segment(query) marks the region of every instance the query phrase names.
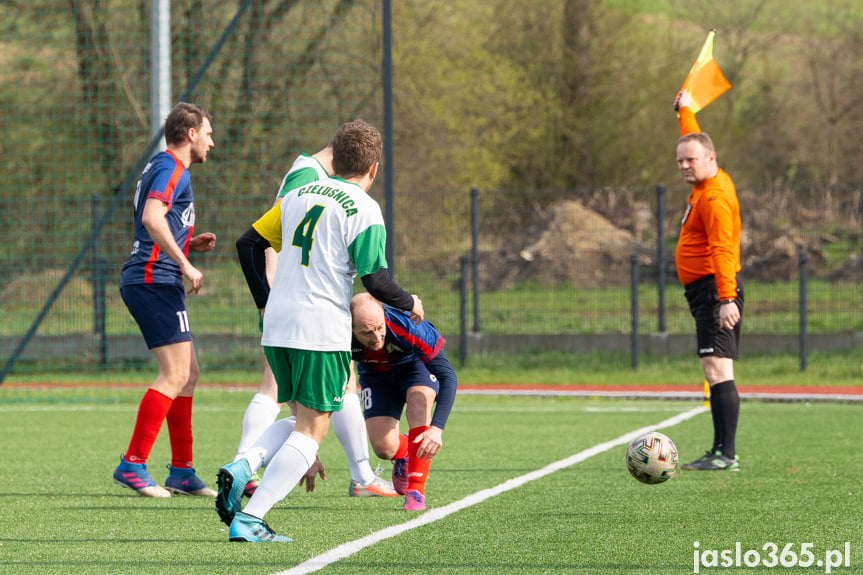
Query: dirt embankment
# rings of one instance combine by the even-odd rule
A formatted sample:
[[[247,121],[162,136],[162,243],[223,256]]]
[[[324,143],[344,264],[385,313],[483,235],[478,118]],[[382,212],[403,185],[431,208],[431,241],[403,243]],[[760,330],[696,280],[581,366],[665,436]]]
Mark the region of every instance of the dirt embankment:
[[[483,290],[505,289],[520,281],[534,281],[542,285],[569,283],[583,287],[618,285],[630,275],[632,254],[637,254],[643,275],[656,276],[655,215],[647,203],[635,201],[630,194],[612,192],[603,197],[597,194],[585,199],[566,199],[536,210],[531,222],[522,234],[508,233],[505,241],[494,242],[499,247],[482,254],[480,282]],[[808,277],[845,281],[863,281],[863,262],[860,255],[861,227],[853,213],[837,227],[836,216],[798,208],[786,210],[789,215],[780,214],[769,202],[755,199],[747,202],[741,199],[743,224],[741,243],[741,257],[744,277],[767,281],[785,281],[799,278],[800,251],[806,250]],[[830,245],[844,240],[857,248],[842,259],[830,261],[827,255]],[[679,218],[666,216],[666,237],[675,237],[679,230]],[[667,274],[674,279],[673,238],[666,253]],[[840,235],[829,231],[838,227],[843,230]]]

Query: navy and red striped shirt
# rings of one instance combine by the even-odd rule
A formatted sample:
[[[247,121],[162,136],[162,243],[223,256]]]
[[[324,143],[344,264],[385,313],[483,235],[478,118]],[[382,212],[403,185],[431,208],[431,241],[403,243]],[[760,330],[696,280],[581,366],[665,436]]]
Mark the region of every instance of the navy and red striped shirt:
[[[432,323],[426,320],[417,325],[412,322],[409,313],[384,304],[386,334],[383,348],[378,351],[369,350],[360,344],[356,337],[352,338],[352,358],[356,363],[361,387],[366,378],[388,381],[399,378],[401,369],[405,366],[419,362],[424,363],[429,372],[440,383],[436,399],[436,406],[430,425],[444,429],[455,399],[458,384],[456,375],[443,351],[445,340]]]
[[[179,266],[155,244],[141,221],[145,202],[151,198],[159,199],[168,206],[166,219],[176,243],[188,255],[190,240],[194,231],[195,217],[194,201],[189,172],[181,161],[170,151],[166,150],[155,155],[144,169],[137,185],[133,204],[135,233],[131,255],[122,268],[120,287],[131,284],[170,284],[183,286],[183,279]]]
[[[369,350],[360,344],[354,336],[352,343],[352,356],[357,363],[360,374],[366,369],[374,371],[389,371],[399,366],[418,360],[427,364],[437,357],[444,347],[446,341],[430,321],[423,321],[417,326],[411,321],[409,313],[383,304],[387,329],[383,348],[378,351]]]

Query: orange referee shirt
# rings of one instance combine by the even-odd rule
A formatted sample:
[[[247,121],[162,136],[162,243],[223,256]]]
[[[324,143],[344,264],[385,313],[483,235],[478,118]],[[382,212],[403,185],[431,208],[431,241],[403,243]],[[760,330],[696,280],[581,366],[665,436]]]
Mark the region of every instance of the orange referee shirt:
[[[733,181],[724,170],[719,169],[717,174],[694,187],[687,204],[675,255],[678,277],[684,286],[704,276],[711,275],[715,277],[720,301],[736,298],[736,275],[740,270],[740,241],[741,223],[738,199]],[[687,107],[679,109],[679,122],[682,135],[701,131],[693,113]]]

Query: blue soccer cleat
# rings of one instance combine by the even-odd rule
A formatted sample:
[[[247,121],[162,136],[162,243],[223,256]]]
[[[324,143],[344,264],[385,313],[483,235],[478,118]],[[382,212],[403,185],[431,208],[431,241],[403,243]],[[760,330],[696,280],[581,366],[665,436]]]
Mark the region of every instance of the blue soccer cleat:
[[[272,530],[264,520],[238,511],[230,525],[229,536],[230,541],[239,542],[292,542],[293,540],[289,537],[278,535]]]
[[[179,468],[168,464],[169,474],[165,482],[165,488],[174,494],[211,497],[216,497],[216,492],[205,484],[196,474],[194,468]]]
[[[222,521],[227,525],[231,526],[235,514],[242,509],[242,499],[245,486],[252,475],[248,462],[244,458],[226,465],[218,470],[217,475],[218,492],[216,496],[215,507]]]
[[[121,462],[115,470],[113,474],[113,478],[114,482],[124,487],[135,490],[140,496],[163,498],[171,496],[170,492],[159,486],[148,472],[146,464],[142,463],[129,463],[121,456]]]

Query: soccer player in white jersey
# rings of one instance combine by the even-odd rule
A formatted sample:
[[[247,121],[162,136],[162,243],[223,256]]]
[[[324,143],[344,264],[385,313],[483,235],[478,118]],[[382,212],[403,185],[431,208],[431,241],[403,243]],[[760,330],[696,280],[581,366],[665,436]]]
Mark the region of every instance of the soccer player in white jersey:
[[[348,462],[351,478],[348,492],[349,496],[365,497],[374,496],[399,496],[391,483],[376,475],[370,464],[368,438],[364,417],[357,390],[356,380],[352,378],[345,395],[341,410],[333,413],[332,424]],[[247,451],[261,435],[277,418],[282,408],[277,396],[277,384],[269,363],[265,361],[261,384],[247,407],[242,423],[242,433],[235,457],[235,461],[245,456]],[[303,154],[297,157],[281,182],[274,206],[278,204],[289,191],[328,177],[332,172],[332,145],[328,144],[325,148],[311,155]],[[273,249],[266,249],[267,281],[272,285],[279,256]],[[247,483],[244,492],[251,497],[260,480],[256,473]],[[308,489],[314,489],[314,471],[310,470],[311,476],[308,480]],[[282,425],[291,425],[296,421],[293,415]]]
[[[242,458],[219,469],[216,509],[221,519],[230,526],[229,537],[231,541],[284,542],[292,539],[273,533],[264,519],[267,512],[290,493],[316,460],[319,446],[327,432],[332,413],[341,408],[350,373],[352,331],[350,307],[354,277],[359,275],[366,290],[381,302],[411,313],[412,321],[421,322],[424,314],[421,300],[398,286],[388,271],[385,254],[386,232],[379,204],[367,194],[378,172],[383,142],[378,130],[360,119],[340,126],[332,140],[334,176],[290,191],[280,203],[263,216],[236,242],[241,266],[259,309],[265,308],[262,345],[277,382],[279,402],[296,401],[296,425],[286,437],[276,437],[283,427],[276,421]],[[281,253],[271,290],[265,276],[265,249],[271,246]],[[244,487],[251,475],[262,466],[267,466],[262,480],[245,507],[241,508]]]

